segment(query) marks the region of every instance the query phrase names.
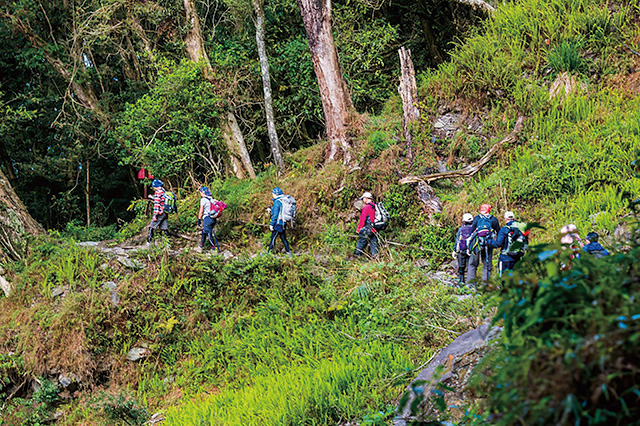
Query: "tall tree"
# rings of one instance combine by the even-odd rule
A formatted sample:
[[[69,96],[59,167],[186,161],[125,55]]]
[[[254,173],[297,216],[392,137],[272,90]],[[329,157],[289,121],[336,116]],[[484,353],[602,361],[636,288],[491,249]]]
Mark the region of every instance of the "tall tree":
[[[240,178],[244,178],[247,173],[251,178],[255,178],[255,174],[242,133],[232,110],[229,110],[227,114],[223,116],[223,123],[222,127],[224,139],[227,144],[231,162],[235,175]],[[214,85],[214,71],[206,51],[203,44],[203,39],[198,14],[193,0],[184,0],[184,4],[187,21],[189,22],[190,28],[185,37],[185,44],[187,52],[191,60],[195,62],[203,61],[205,77]]]
[[[349,163],[351,158],[348,130],[355,118],[356,112],[351,99],[349,91],[343,76],[333,38],[331,23],[331,0],[297,0],[302,15],[322,102],[329,148],[327,161],[335,160],[339,150],[342,150],[344,164]]]
[[[279,171],[284,168],[284,162],[278,137],[277,131],[276,131],[270,78],[269,65],[265,41],[265,15],[263,5],[263,0],[252,0],[255,14],[256,39],[260,64],[264,95],[264,100],[268,134],[269,138],[272,157]]]

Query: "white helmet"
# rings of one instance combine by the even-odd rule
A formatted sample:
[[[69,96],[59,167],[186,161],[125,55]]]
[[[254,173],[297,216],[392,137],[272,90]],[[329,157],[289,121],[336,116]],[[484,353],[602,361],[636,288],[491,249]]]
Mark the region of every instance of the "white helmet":
[[[462,221],[465,222],[473,222],[474,217],[473,216],[473,215],[469,213],[465,213],[462,218]]]

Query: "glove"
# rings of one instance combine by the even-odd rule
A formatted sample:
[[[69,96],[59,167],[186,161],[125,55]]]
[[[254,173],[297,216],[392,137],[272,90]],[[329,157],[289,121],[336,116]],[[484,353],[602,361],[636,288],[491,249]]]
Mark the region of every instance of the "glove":
[[[274,231],[274,228],[271,224],[269,227],[270,231]]]
[[[458,252],[454,251],[452,253],[452,258],[455,259],[457,258],[457,253]]]
[[[197,226],[200,227],[202,226],[202,219],[198,219],[197,222]]]

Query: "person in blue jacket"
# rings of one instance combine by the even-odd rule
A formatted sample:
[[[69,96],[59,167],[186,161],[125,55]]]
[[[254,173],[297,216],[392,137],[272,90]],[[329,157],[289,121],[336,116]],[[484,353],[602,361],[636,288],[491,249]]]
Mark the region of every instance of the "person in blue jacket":
[[[591,232],[586,235],[586,240],[587,244],[583,246],[583,250],[591,254],[597,259],[603,257],[611,255],[598,241],[600,236],[595,232]]]
[[[273,205],[270,210],[271,216],[270,226],[271,234],[270,242],[268,251],[271,252],[274,247],[276,238],[279,236],[283,242],[287,255],[292,255],[291,249],[287,240],[285,230],[286,224],[280,217],[280,212],[282,208],[282,203],[280,200],[284,195],[282,188],[277,187],[272,190]]]
[[[522,233],[516,226],[511,226],[515,221],[515,213],[508,211],[503,215],[506,223],[499,231],[496,238],[487,240],[487,245],[494,248],[501,249],[499,260],[499,276],[502,276],[503,273],[508,270],[512,270],[515,265],[520,259],[519,257],[510,256],[507,251],[509,247],[509,233],[513,232],[516,233]]]

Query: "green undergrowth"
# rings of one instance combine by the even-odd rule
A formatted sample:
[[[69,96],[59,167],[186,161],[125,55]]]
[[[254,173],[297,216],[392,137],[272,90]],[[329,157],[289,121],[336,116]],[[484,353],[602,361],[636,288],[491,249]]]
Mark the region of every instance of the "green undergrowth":
[[[184,254],[171,257],[161,245],[140,251],[131,258],[140,265],[124,267],[117,257],[76,245],[73,241],[50,236],[33,241],[29,256],[6,271],[14,286],[13,295],[0,301],[0,349],[9,356],[0,360],[1,393],[7,394],[18,377],[37,377],[51,382],[61,396],[32,411],[28,389],[2,409],[8,425],[33,414],[42,419],[64,407],[61,424],[91,423],[138,424],[154,412],[168,410],[170,424],[228,424],[284,424],[309,420],[319,424],[333,424],[346,419],[358,420],[387,409],[415,373],[413,369],[454,336],[478,325],[489,313],[479,298],[459,301],[450,288],[431,280],[425,270],[414,267],[409,257],[398,255],[381,262],[345,262],[333,257],[258,255],[224,261],[221,257]],[[72,377],[77,389],[72,396],[55,381],[60,373]],[[147,348],[146,357],[134,363],[125,359],[131,348]],[[115,307],[108,282],[115,284],[119,302]],[[92,392],[96,385],[103,389],[105,394]]]

